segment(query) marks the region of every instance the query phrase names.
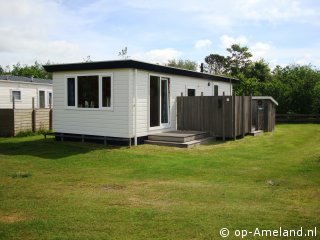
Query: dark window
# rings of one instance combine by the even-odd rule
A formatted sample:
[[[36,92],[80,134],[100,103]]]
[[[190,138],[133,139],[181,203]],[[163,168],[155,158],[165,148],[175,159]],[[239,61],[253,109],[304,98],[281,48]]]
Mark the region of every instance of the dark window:
[[[78,107],[81,108],[99,108],[99,77],[97,76],[79,76],[78,79]]]
[[[196,91],[195,89],[188,89],[188,96],[195,96],[196,94],[195,95]]]
[[[45,91],[39,91],[39,108],[45,108]]]
[[[170,80],[163,78],[161,81],[161,123],[168,123],[168,81]]]
[[[21,100],[21,91],[12,91],[12,98],[16,100]]]
[[[70,106],[75,106],[75,78],[68,78],[67,81],[67,87],[68,97],[67,95],[68,100],[67,105]]]
[[[48,95],[48,99],[49,107],[53,106],[52,105],[52,92],[49,92]]]
[[[214,96],[218,96],[219,95],[218,92],[218,85],[214,85]]]
[[[111,77],[102,77],[102,107],[111,107]]]
[[[152,76],[150,78],[150,127],[160,126],[160,77]]]

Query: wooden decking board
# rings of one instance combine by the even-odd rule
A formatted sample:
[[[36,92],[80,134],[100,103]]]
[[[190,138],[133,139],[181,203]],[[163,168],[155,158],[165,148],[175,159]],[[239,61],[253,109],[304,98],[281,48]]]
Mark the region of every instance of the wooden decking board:
[[[149,140],[145,140],[145,143],[150,144],[162,146],[167,146],[183,148],[191,148],[207,142],[214,139],[215,138],[210,137],[206,137],[208,138],[204,138],[197,140],[195,140],[187,142],[182,143],[176,142],[161,141]]]

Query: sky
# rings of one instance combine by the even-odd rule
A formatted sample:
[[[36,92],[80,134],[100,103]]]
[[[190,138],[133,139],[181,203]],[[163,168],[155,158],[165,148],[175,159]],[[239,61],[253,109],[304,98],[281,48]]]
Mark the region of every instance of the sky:
[[[215,53],[226,55],[226,48],[235,43],[248,47],[253,54],[253,60],[264,59],[273,67],[277,65],[284,66],[290,64],[311,64],[320,68],[320,0],[179,0],[4,0],[0,0],[0,65],[4,67],[10,65],[18,63],[25,64],[32,64],[36,61],[43,63],[49,61],[53,63],[65,63],[85,61],[89,55],[92,61],[114,60],[119,59],[118,53],[127,46],[128,56],[133,59],[162,64],[171,59],[187,59],[201,63],[207,55]]]

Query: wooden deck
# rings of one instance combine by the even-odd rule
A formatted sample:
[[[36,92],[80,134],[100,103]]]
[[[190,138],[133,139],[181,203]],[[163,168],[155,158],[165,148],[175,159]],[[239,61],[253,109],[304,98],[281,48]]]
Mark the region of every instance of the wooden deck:
[[[168,132],[153,134],[148,136],[148,140],[145,140],[145,143],[149,144],[165,146],[171,146],[175,147],[188,148],[197,146],[206,142],[214,138],[210,137],[209,138],[209,133],[200,131],[170,131]]]

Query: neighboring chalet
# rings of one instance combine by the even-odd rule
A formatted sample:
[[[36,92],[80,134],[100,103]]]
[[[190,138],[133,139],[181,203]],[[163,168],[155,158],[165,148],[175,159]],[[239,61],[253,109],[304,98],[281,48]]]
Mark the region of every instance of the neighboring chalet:
[[[144,137],[154,133],[164,132],[177,129],[177,96],[213,96],[225,94],[231,95],[234,83],[238,82],[237,79],[181,69],[132,60],[119,60],[115,61],[92,62],[52,65],[44,66],[45,70],[53,73],[53,89],[54,93],[53,116],[53,132],[58,133],[111,137],[129,139],[133,139],[136,145],[138,137]]]
[[[0,75],[0,109],[9,109],[13,107],[13,99],[15,99],[15,108],[20,109],[32,109],[32,100],[34,97],[35,108],[48,108],[52,103],[53,96],[52,89],[52,80],[48,79],[31,78],[25,77],[6,75]]]

